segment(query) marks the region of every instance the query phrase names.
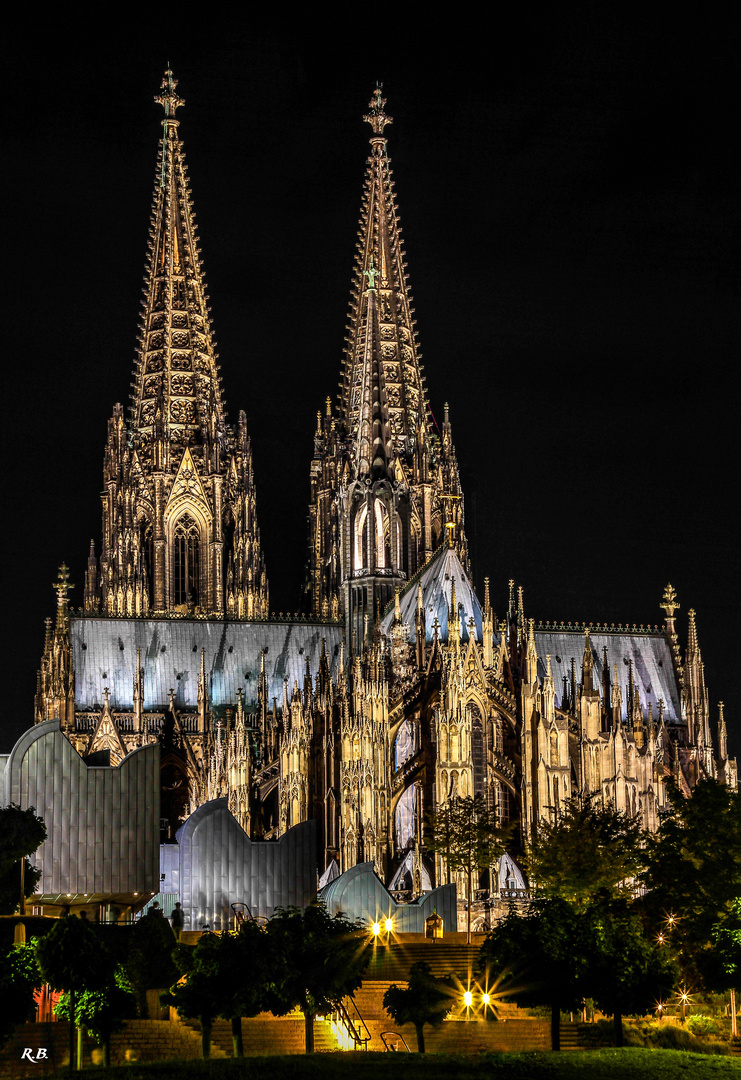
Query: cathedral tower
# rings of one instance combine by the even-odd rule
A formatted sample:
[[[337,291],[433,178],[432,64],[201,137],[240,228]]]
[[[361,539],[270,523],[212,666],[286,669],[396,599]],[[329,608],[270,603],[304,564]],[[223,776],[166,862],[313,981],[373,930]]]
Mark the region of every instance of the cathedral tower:
[[[435,435],[421,367],[384,128],[392,123],[379,87],[374,93],[365,119],[372,128],[351,300],[346,351],[337,414],[328,398],[325,410],[318,415],[311,475],[309,581],[311,609],[316,617],[342,613],[349,629],[351,648],[358,649],[369,642],[372,627],[398,587],[402,587],[447,537],[466,562],[460,482],[447,412],[441,433]]]
[[[86,578],[85,611],[113,616],[177,613],[266,617],[268,606],[267,584],[256,519],[252,458],[244,412],[233,430],[227,423],[177,112],[185,104],[176,92],[177,83],[168,69],[155,100],[165,109],[156,172],[140,342],[134,375],[131,417],[126,423],[122,406],[116,404],[109,426],[104,463],[103,542],[99,576],[95,571],[95,551],[91,551]]]

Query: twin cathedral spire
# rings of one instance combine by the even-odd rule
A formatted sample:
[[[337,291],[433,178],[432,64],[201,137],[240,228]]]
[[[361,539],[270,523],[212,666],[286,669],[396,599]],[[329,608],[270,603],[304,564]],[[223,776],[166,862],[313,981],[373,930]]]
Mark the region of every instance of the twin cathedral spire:
[[[251,448],[243,411],[234,428],[227,422],[177,112],[185,103],[176,93],[177,82],[169,69],[154,100],[165,108],[156,169],[142,319],[134,377],[130,420],[125,419],[122,405],[116,405],[109,426],[104,462],[103,543],[98,574],[92,546],[85,589],[85,611],[120,616],[186,614],[262,619],[268,615],[268,588],[257,520]]]
[[[386,100],[377,87],[364,118],[372,128],[365,180],[338,410],[333,410],[329,398],[324,413],[318,413],[314,457],[311,467],[309,601],[315,618],[339,613],[344,617],[353,650],[365,645],[380,613],[441,544],[449,541],[466,564],[462,501],[458,471],[446,407],[442,431],[437,431],[425,389],[385,131],[392,119],[385,111]]]
[[[155,101],[165,109],[156,168],[143,308],[129,419],[116,404],[109,426],[104,462],[103,543],[99,563],[91,543],[85,591],[85,612],[117,616],[177,614],[257,619],[268,617],[268,587],[257,522],[251,448],[242,411],[234,428],[227,421],[178,115],[184,103],[169,68]],[[378,87],[365,117],[371,133],[338,409],[328,406],[319,416],[311,471],[310,542],[306,606],[315,618],[345,619],[351,648],[363,647],[384,607],[442,543],[450,543],[467,563],[460,484],[446,407],[442,430],[438,430],[425,391],[385,133],[391,120]]]

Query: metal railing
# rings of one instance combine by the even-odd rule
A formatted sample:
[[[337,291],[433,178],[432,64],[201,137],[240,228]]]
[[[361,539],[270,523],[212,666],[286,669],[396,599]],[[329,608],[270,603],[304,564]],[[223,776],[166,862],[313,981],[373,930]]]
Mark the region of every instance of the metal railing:
[[[335,1004],[333,1023],[336,1027],[343,1027],[347,1037],[353,1044],[353,1048],[367,1050],[368,1044],[371,1039],[371,1034],[352,996],[346,999],[356,1016],[352,1016],[345,1001],[341,1000]]]
[[[399,1047],[387,1041],[387,1037],[400,1040],[404,1044],[404,1048],[407,1053],[411,1052],[403,1036],[399,1033],[392,1031],[380,1032],[380,1037],[387,1052],[399,1052]]]

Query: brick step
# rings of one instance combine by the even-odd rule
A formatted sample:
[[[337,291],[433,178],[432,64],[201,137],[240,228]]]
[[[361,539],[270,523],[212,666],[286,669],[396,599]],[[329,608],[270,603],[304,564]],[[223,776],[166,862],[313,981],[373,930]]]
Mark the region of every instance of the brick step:
[[[303,1017],[292,1014],[286,1017],[273,1017],[269,1013],[252,1018],[242,1018],[243,1047],[245,1056],[256,1056],[268,1054],[286,1054],[303,1053],[305,1049],[305,1029]],[[219,1051],[218,1056],[231,1057],[233,1052],[231,1022],[217,1019],[213,1024],[211,1037],[212,1055],[217,1056],[215,1049]],[[317,1019],[314,1024],[315,1051],[337,1050],[337,1042],[329,1022]],[[200,1044],[200,1024],[193,1019],[181,1022],[197,1036]]]
[[[396,981],[407,980],[410,967],[418,961],[425,961],[430,967],[433,974],[437,976],[452,972],[461,975],[474,971],[478,963],[479,945],[474,945],[418,943],[409,943],[378,946],[374,948],[367,972],[369,978]]]

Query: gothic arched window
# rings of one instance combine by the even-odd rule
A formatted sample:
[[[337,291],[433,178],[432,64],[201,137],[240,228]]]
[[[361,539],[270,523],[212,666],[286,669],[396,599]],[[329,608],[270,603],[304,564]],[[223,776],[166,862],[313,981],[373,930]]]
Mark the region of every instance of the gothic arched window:
[[[173,551],[173,602],[175,606],[188,604],[197,605],[199,600],[200,556],[200,533],[197,523],[186,513],[179,520],[174,528]]]
[[[475,795],[484,795],[486,768],[484,749],[484,742],[483,721],[480,709],[475,703],[469,703],[467,707],[471,725],[471,747],[473,763],[473,783]]]
[[[558,735],[555,729],[552,729],[550,733],[550,762],[551,766],[559,766],[559,761]]]
[[[357,571],[365,568],[366,563],[367,525],[367,517],[368,513],[367,504],[364,503],[356,515],[354,525],[353,550],[353,569]]]

